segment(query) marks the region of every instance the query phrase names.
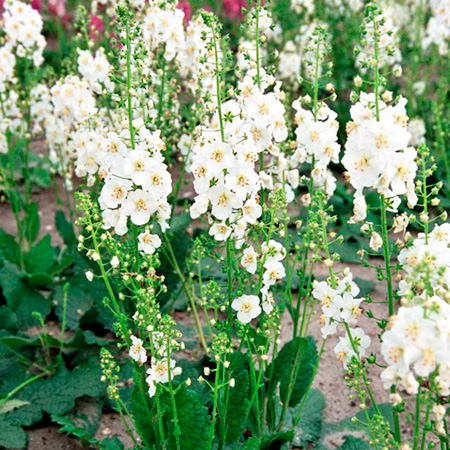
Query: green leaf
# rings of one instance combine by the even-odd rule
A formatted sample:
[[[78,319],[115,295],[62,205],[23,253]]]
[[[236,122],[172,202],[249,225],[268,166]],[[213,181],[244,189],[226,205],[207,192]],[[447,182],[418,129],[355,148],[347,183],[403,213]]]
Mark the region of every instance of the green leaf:
[[[139,388],[136,384],[131,394],[130,407],[138,433],[146,444],[150,445],[158,440],[157,439],[154,428],[157,424],[155,415],[149,399],[146,395],[145,400]],[[140,381],[136,380],[134,381],[138,382]]]
[[[51,245],[51,239],[50,234],[46,234],[26,255],[25,258],[25,266],[28,272],[32,274],[37,273],[47,273],[54,266],[55,262],[54,255],[54,251]]]
[[[366,418],[365,411],[361,411],[356,414],[356,418],[360,420],[354,422],[352,418],[346,419],[336,423],[324,423],[324,434],[328,434],[344,432],[357,431],[367,431],[367,427],[363,424],[367,422]],[[378,408],[381,414],[385,419],[389,425],[392,431],[394,428],[394,424],[392,404],[388,403],[381,403],[383,404],[378,404]],[[372,419],[377,412],[374,407],[371,407],[366,410],[369,417]]]
[[[35,288],[48,286],[49,285],[53,282],[53,278],[49,275],[45,273],[38,273],[30,275],[31,274],[26,273],[22,273],[20,276],[23,281],[28,285]]]
[[[321,436],[323,420],[323,412],[326,406],[326,401],[324,396],[320,390],[316,389],[312,389],[309,393],[303,408],[301,412],[300,419],[295,429],[294,444],[300,447],[304,447],[313,442],[317,441]],[[289,411],[287,416],[293,418],[297,415],[298,408]]]
[[[39,233],[40,227],[39,208],[38,203],[30,203],[26,208],[26,214],[22,222],[23,226],[24,234],[29,243],[33,243],[37,238]]]
[[[38,311],[44,318],[51,312],[51,305],[50,300],[45,298],[39,291],[29,286],[21,279],[17,267],[9,262],[5,261],[3,266],[0,270],[0,283],[3,295],[5,297],[8,308],[14,313],[18,324],[23,328],[28,328],[37,324],[36,318],[31,314]]]
[[[56,228],[61,237],[66,245],[70,247],[77,243],[77,239],[74,230],[73,226],[66,218],[63,212],[59,210],[55,215],[55,222]]]
[[[8,449],[20,449],[25,447],[27,442],[27,435],[24,430],[21,429],[20,426],[10,422],[3,414],[0,418],[0,447]]]
[[[29,402],[29,404],[19,409],[9,412],[4,416],[10,421],[25,426],[30,426],[34,423],[40,420],[44,411],[50,414],[62,415],[74,407],[76,399],[83,396],[97,397],[104,391],[104,384],[100,381],[101,373],[99,366],[80,366],[71,371],[64,368],[59,368],[56,374],[50,378],[46,379],[41,379],[27,386],[18,393],[16,398]]]
[[[308,389],[313,378],[318,359],[317,350],[314,341],[312,337],[304,338],[298,337],[287,343],[286,343],[272,364],[274,364],[272,380],[269,388],[273,393],[279,383],[280,385],[280,397],[283,404],[288,400],[289,393],[289,389],[292,389],[292,394],[289,401],[289,406],[294,407],[300,402]],[[270,365],[267,370],[268,377],[272,370]],[[293,378],[297,370],[297,375],[294,381]]]
[[[51,184],[51,180],[49,171],[45,169],[40,167],[35,167],[31,172],[30,176],[32,185],[36,185],[40,187],[49,187]]]
[[[13,235],[8,234],[0,230],[0,252],[4,259],[11,263],[16,265],[20,265],[21,257],[21,252],[20,248]]]
[[[349,435],[348,437],[347,435],[344,444],[339,448],[342,450],[371,450],[372,448],[369,443],[359,438]]]
[[[60,340],[52,335],[37,335],[31,336],[19,334],[14,335],[8,335],[0,337],[0,342],[15,351],[18,351],[28,347],[42,347],[41,337],[45,339],[50,348],[60,348]],[[101,347],[114,342],[109,339],[99,337],[89,330],[84,331],[78,328],[74,335],[65,339],[63,349],[66,350],[82,350],[91,345],[97,345]]]
[[[90,310],[94,319],[108,329],[112,329],[113,325],[115,321],[111,313],[103,304],[103,299],[106,291],[102,280],[96,278],[91,283],[87,280],[85,274],[88,270],[93,270],[77,251],[74,255],[73,273],[62,281],[69,282],[70,286],[68,293],[66,317],[66,324],[68,328],[74,330],[80,325],[80,322]],[[54,298],[56,303],[56,313],[60,320],[62,320],[63,314],[64,282],[55,288]]]
[[[294,437],[294,430],[289,430],[287,431],[281,431],[261,436],[260,445],[260,450],[279,450],[283,444],[287,443],[292,441]]]
[[[181,450],[209,450],[209,445],[208,438],[210,431],[210,417],[207,409],[200,401],[197,394],[193,391],[188,390],[185,384],[178,388],[175,397],[175,403],[177,408],[178,420],[178,424],[181,432],[180,436]],[[169,444],[168,448],[176,448],[175,431],[173,420],[174,417],[169,393],[165,392],[161,397],[161,402],[165,405],[164,418],[164,422],[168,429],[166,436],[169,440]]]
[[[171,246],[181,270],[184,273],[186,266],[186,257],[191,241],[186,231],[186,230],[190,223],[190,218],[189,214],[179,214],[174,217],[169,231],[166,235],[170,242]],[[179,285],[180,281],[178,276],[174,270],[169,258],[165,257],[164,252],[160,252],[160,258],[161,264],[158,270],[161,274],[165,276],[165,281],[167,285],[173,287],[159,297],[161,304],[163,305],[172,299],[173,294],[177,291],[177,286]],[[163,242],[163,247],[166,248],[167,244]]]
[[[230,388],[227,412],[227,424],[226,443],[229,444],[239,440],[246,426],[247,413],[249,402],[249,374],[247,368],[234,375],[235,381],[235,387]]]
[[[18,399],[12,399],[5,402],[5,403],[0,406],[0,415],[21,407],[26,405],[30,403],[29,402],[20,400]]]
[[[241,450],[260,450],[260,445],[261,441],[259,437],[251,437],[245,442],[241,448]]]

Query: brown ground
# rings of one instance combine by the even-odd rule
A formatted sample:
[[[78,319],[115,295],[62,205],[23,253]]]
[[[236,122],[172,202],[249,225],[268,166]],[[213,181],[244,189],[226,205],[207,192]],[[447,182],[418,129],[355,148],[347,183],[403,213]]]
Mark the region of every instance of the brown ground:
[[[334,356],[333,349],[339,339],[333,335],[327,343],[326,350],[322,357],[319,370],[314,383],[314,387],[319,388],[327,399],[327,406],[325,410],[325,421],[330,422],[337,422],[350,417],[359,411],[357,400],[353,402],[348,399],[349,391],[343,379],[344,372],[340,364]],[[48,450],[74,450],[82,448],[81,444],[72,438],[59,434],[56,426],[38,426],[30,430],[28,450],[40,450],[44,448]],[[50,233],[54,244],[60,245],[61,241],[55,230],[54,219],[57,207],[55,194],[53,189],[45,189],[34,195],[35,200],[40,203],[41,236]],[[109,413],[102,416],[100,426],[96,437],[100,439],[107,436],[118,436],[128,447],[132,447],[132,443],[118,414]],[[3,203],[0,207],[0,227],[9,233],[16,233],[15,222],[8,205]],[[363,317],[360,324],[372,338],[372,345],[371,350],[377,353],[379,348],[379,343],[376,335],[378,328],[373,320]],[[373,383],[372,388],[376,397],[381,402],[388,401],[388,395],[379,381],[379,371],[375,367],[372,374]],[[348,264],[341,267],[348,266],[356,277],[375,281],[374,272],[355,264]],[[292,321],[287,313],[283,318],[282,329],[282,340],[286,342],[292,338]],[[372,296],[378,300],[385,299],[385,292],[383,283],[377,282]],[[321,345],[321,337],[317,315],[310,328],[310,332]],[[386,317],[386,308],[382,305],[373,305],[372,309],[377,317]],[[327,268],[320,267],[316,274],[320,276],[327,276]],[[183,317],[185,322],[190,323],[190,318]]]

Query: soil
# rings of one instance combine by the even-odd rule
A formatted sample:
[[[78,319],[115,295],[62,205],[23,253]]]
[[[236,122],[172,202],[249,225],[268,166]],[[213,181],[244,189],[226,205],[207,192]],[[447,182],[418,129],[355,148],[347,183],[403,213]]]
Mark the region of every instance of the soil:
[[[344,370],[335,357],[333,349],[338,341],[338,335],[328,338],[325,351],[320,362],[320,367],[314,382],[314,387],[320,389],[327,399],[327,404],[324,414],[326,422],[337,422],[351,417],[360,410],[357,401],[351,401],[348,397],[350,391],[346,386],[344,379]],[[53,425],[38,425],[29,429],[28,450],[75,450],[83,448],[82,444],[75,439],[59,433],[57,427]],[[50,233],[54,245],[62,245],[61,240],[56,231],[54,221],[55,213],[58,208],[54,189],[43,189],[33,195],[34,200],[39,202],[40,208],[41,229],[40,236]],[[127,449],[133,446],[119,415],[114,413],[107,413],[102,416],[96,438],[101,439],[107,436],[117,436],[124,442]],[[339,268],[349,267],[355,277],[376,282],[372,295],[375,300],[386,300],[385,285],[376,280],[374,271],[355,264],[340,264]],[[8,204],[2,203],[0,207],[0,228],[9,233],[16,234],[16,229],[15,221]],[[372,340],[371,351],[378,353],[379,343],[377,336],[378,329],[375,322],[364,316],[360,319],[360,325],[370,336]],[[381,384],[379,377],[380,369],[376,367],[372,369],[371,377],[373,381],[371,385],[376,398],[381,402],[388,402],[388,394]],[[281,338],[284,343],[292,338],[293,322],[287,313],[282,320],[282,333]],[[318,342],[322,342],[318,321],[319,311],[316,311],[316,319],[311,322],[310,333]],[[372,310],[376,317],[386,317],[386,305],[372,305]],[[177,320],[181,319],[184,323],[190,323],[191,319],[184,313],[177,312]],[[317,267],[316,276],[325,277],[328,272],[326,267]],[[61,179],[59,181],[60,187],[62,187]]]

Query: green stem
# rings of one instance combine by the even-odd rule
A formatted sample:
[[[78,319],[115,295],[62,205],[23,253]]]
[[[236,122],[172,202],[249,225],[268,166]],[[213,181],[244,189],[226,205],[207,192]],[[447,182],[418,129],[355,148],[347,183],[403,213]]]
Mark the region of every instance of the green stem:
[[[169,258],[175,271],[176,272],[189,299],[190,305],[194,314],[195,321],[200,341],[203,348],[206,353],[208,352],[208,349],[201,324],[195,300],[195,296],[189,287],[186,279],[180,268],[175,255],[169,238],[163,233],[163,239],[165,240],[167,249],[169,253]]]
[[[31,378],[30,378],[19,385],[8,393],[7,396],[0,400],[0,408],[10,399],[15,395],[21,390],[39,379],[47,375],[49,375],[49,372],[45,371]]]

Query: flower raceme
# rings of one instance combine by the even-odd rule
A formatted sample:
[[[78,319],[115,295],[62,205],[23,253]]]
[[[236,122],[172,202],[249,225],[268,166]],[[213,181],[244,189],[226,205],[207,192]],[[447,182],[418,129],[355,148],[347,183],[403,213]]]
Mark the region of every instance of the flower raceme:
[[[350,182],[355,189],[355,209],[352,221],[362,221],[366,215],[366,207],[364,197],[364,189],[373,188],[391,202],[390,210],[395,212],[400,202],[400,196],[406,195],[409,205],[414,206],[417,202],[414,181],[417,170],[417,165],[415,161],[417,153],[413,147],[408,147],[411,137],[407,128],[408,118],[405,107],[407,101],[403,97],[395,104],[388,105],[379,99],[379,115],[377,119],[375,94],[362,92],[359,100],[350,110],[352,121],[348,122],[346,127],[348,137],[342,162],[348,174]]]

